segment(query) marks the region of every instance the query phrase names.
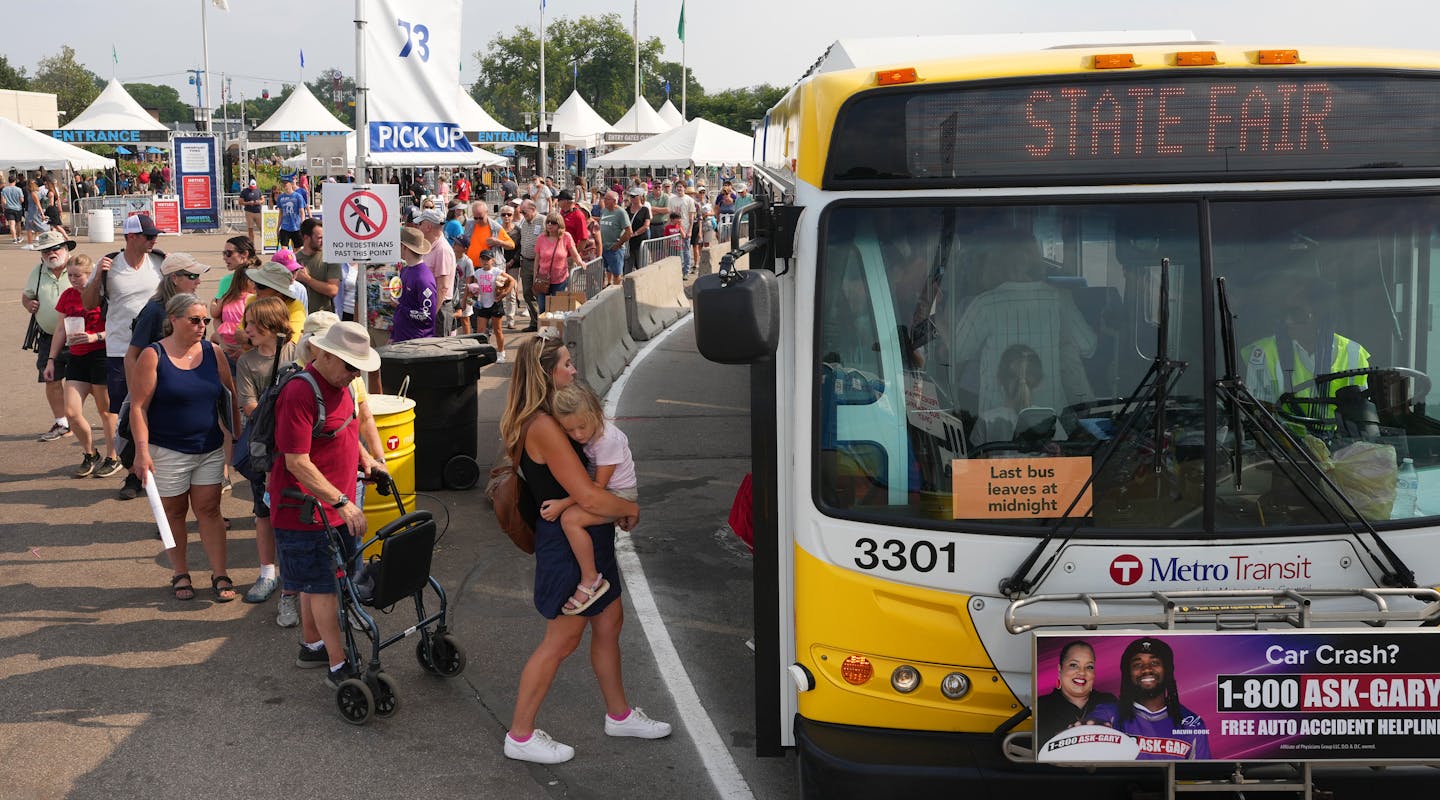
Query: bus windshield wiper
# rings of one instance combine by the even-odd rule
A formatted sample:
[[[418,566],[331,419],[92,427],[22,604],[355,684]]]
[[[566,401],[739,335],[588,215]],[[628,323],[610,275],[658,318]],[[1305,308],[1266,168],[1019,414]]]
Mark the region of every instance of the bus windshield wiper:
[[[1226,375],[1216,382],[1217,395],[1226,403],[1234,439],[1231,463],[1236,490],[1242,488],[1242,425],[1247,423],[1254,427],[1256,444],[1286,476],[1312,507],[1329,521],[1342,523],[1373,562],[1382,568],[1381,583],[1388,587],[1412,588],[1416,586],[1413,572],[1383,539],[1371,524],[1317,462],[1313,454],[1268,407],[1255,398],[1238,375],[1235,354],[1234,319],[1230,311],[1224,277],[1216,278],[1222,349],[1225,355]],[[1384,558],[1380,558],[1365,543],[1366,535],[1374,541]]]
[[[1107,442],[1090,474],[1063,513],[1052,525],[1015,571],[1000,582],[999,591],[1012,599],[1030,592],[1039,577],[1048,573],[1064,545],[1078,528],[1080,521],[1071,517],[1075,508],[1115,456],[1122,444],[1129,444],[1130,434],[1138,425],[1142,408],[1153,407],[1153,467],[1159,491],[1165,474],[1165,459],[1168,449],[1165,431],[1165,408],[1189,362],[1172,360],[1169,356],[1169,283],[1170,259],[1162,258],[1160,262],[1159,303],[1157,315],[1157,345],[1151,365],[1134,390],[1124,401],[1117,415],[1123,421]],[[1035,565],[1067,523],[1069,528],[1045,564],[1037,570]]]

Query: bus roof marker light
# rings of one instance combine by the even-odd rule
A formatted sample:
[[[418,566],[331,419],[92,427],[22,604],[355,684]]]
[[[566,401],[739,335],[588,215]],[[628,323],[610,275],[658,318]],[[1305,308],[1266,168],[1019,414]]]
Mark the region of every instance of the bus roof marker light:
[[[865,684],[873,677],[874,669],[868,658],[858,655],[850,655],[843,662],[840,670],[843,679],[850,684],[859,686]]]
[[[1184,67],[1189,66],[1208,66],[1215,65],[1219,63],[1217,55],[1214,51],[1183,51],[1176,53],[1176,66]]]
[[[908,694],[918,689],[921,683],[921,673],[911,665],[901,665],[892,672],[891,679],[892,688],[899,693]]]
[[[959,672],[953,672],[946,675],[942,680],[940,686],[941,692],[947,699],[958,700],[967,695],[971,687],[971,683],[967,676]]]
[[[876,73],[876,85],[885,86],[914,83],[918,81],[918,74],[915,68],[900,68],[880,71]]]
[[[1102,54],[1093,56],[1093,67],[1096,69],[1116,69],[1131,68],[1136,66],[1136,62],[1133,55],[1128,53],[1117,53],[1115,54]]]
[[[1273,65],[1296,64],[1300,63],[1298,50],[1290,49],[1279,49],[1275,50],[1258,50],[1257,55],[1257,63],[1264,65]]]

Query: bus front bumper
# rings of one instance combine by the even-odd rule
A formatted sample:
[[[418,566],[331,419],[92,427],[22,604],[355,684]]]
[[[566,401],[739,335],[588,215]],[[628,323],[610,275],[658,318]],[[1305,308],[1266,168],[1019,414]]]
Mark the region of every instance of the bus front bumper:
[[[999,740],[994,735],[891,730],[815,722],[796,715],[794,727],[802,798],[874,800],[887,797],[924,798],[999,798],[1062,797],[1068,800],[1132,798],[1138,792],[1164,797],[1163,771],[1154,767],[1093,769],[1012,763],[1003,757]],[[1373,798],[1380,785],[1388,795],[1400,791],[1402,796],[1428,796],[1440,782],[1440,770],[1426,766],[1392,766],[1379,769],[1360,765],[1316,765],[1314,786],[1332,791],[1335,798]],[[1183,777],[1221,779],[1233,772],[1233,764],[1218,763],[1194,766],[1179,774]],[[1263,770],[1257,765],[1246,772],[1255,776]],[[1284,765],[1271,765],[1262,769],[1276,770]]]

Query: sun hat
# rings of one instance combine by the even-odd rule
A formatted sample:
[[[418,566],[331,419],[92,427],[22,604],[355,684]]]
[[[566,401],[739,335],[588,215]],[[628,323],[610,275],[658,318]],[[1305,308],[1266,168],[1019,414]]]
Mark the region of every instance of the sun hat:
[[[246,273],[257,285],[271,289],[293,300],[299,300],[298,294],[292,289],[292,279],[289,271],[281,264],[272,261],[263,264],[260,268],[251,270]]]
[[[342,321],[333,324],[324,333],[308,339],[307,346],[330,353],[353,367],[365,372],[372,372],[380,368],[381,358],[377,351],[370,346],[368,334],[364,327],[354,322]]]
[[[645,195],[646,193],[644,189],[640,187],[633,187],[627,191],[627,195],[634,197],[640,197]]]
[[[42,233],[36,238],[35,249],[39,251],[43,251],[64,246],[69,250],[74,250],[77,245],[75,241],[69,240],[63,232],[53,230]]]
[[[192,254],[183,252],[175,252],[167,255],[162,264],[162,274],[167,275],[183,272],[202,274],[211,268],[207,265],[200,263]]]
[[[410,249],[418,255],[424,256],[431,251],[432,244],[418,228],[408,227],[401,230],[401,243],[403,248]]]
[[[416,214],[415,219],[417,223],[429,222],[435,224],[442,224],[445,220],[444,214],[439,209],[433,208],[425,208]]]

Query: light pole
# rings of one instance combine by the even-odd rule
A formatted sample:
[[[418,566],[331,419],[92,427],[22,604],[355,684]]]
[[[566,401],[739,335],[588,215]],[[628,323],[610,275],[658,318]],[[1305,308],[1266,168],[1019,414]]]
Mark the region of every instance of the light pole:
[[[536,135],[536,174],[544,179],[546,170],[544,152],[541,146],[542,130],[546,133],[550,133],[553,123],[555,112],[547,111],[538,116],[533,112],[522,112],[522,120],[529,131],[533,122]]]

